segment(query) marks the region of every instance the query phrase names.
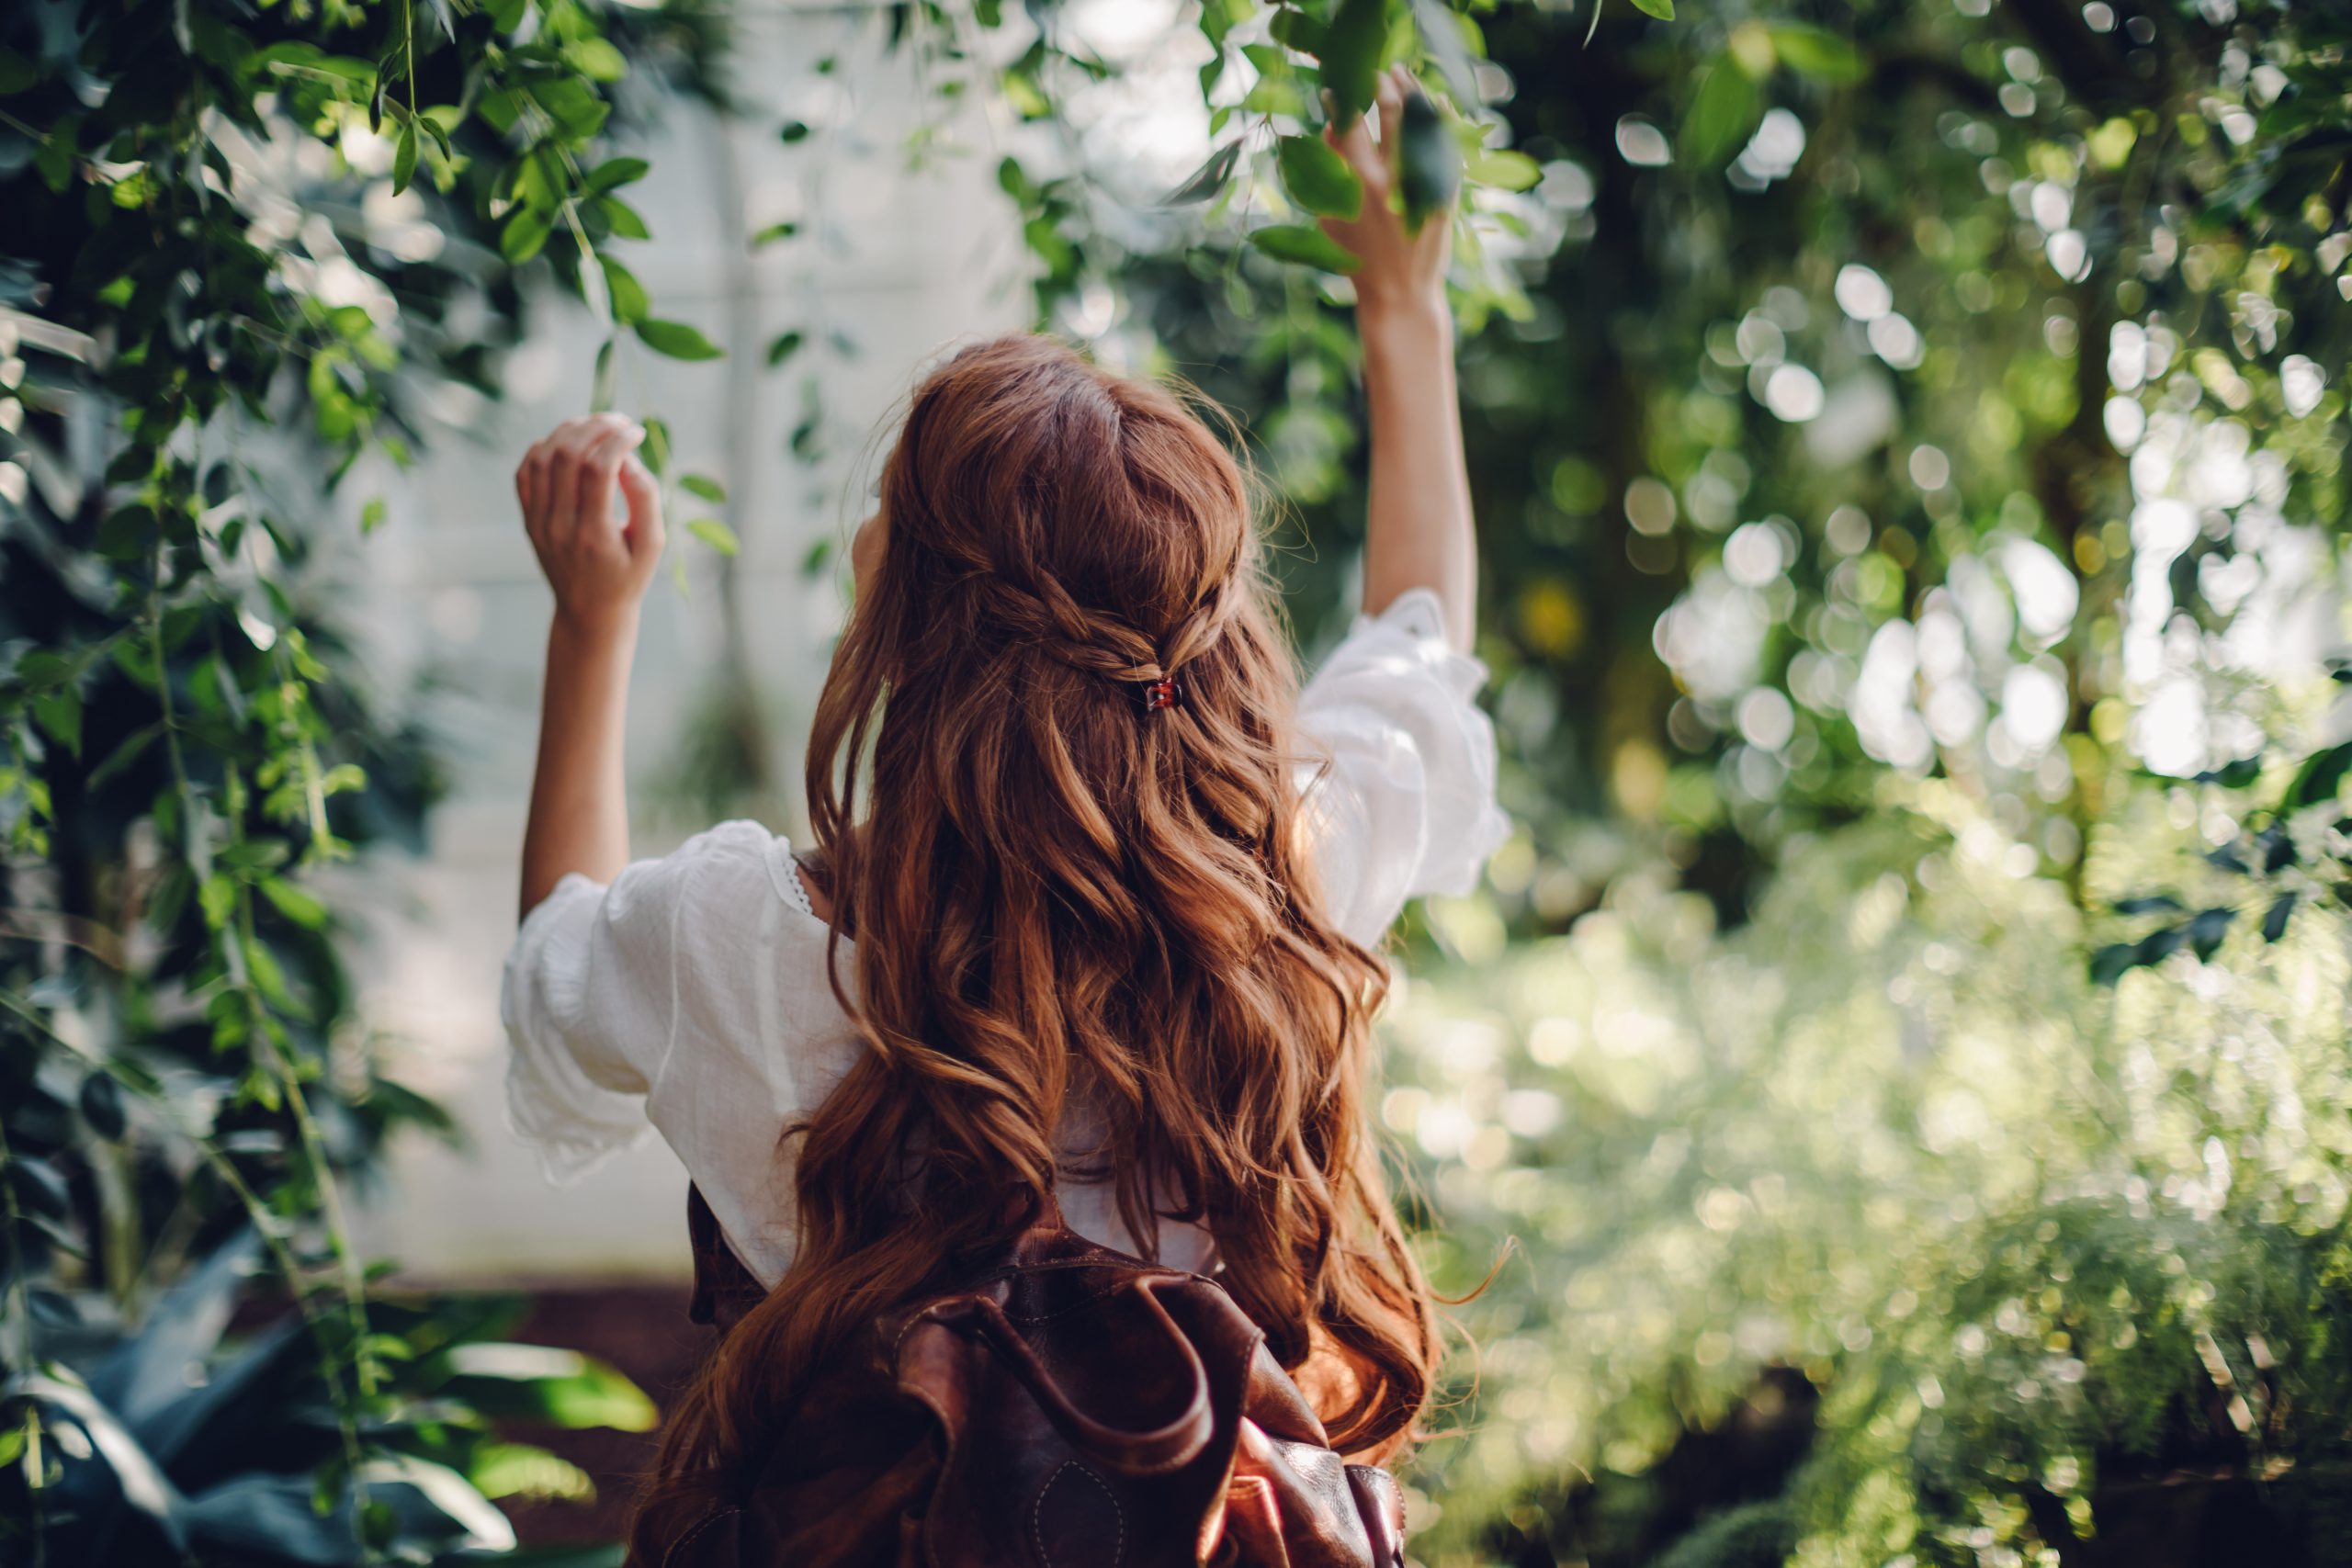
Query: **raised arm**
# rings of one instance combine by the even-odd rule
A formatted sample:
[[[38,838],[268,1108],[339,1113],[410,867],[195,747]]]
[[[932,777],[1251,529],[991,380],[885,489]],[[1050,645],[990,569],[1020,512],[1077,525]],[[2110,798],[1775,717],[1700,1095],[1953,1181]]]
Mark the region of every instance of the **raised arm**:
[[[663,531],[657,485],[634,453],[645,436],[642,427],[621,416],[609,414],[569,421],[529,450],[515,477],[526,530],[557,603],[549,632],[539,745],[523,854],[520,904],[526,916],[568,872],[610,883],[628,862],[628,842],[623,751],[628,686],[642,597],[662,551]],[[615,516],[616,491],[627,502],[626,520]]]
[[[1450,213],[1432,213],[1412,232],[1391,200],[1405,94],[1419,91],[1400,68],[1383,76],[1378,94],[1380,140],[1374,142],[1368,116],[1328,135],[1364,186],[1364,202],[1354,220],[1324,220],[1324,230],[1363,261],[1353,276],[1370,418],[1371,468],[1364,581],[1365,610],[1376,614],[1409,588],[1430,587],[1442,604],[1448,637],[1463,652],[1471,649],[1475,620],[1476,557],[1454,375],[1453,322],[1443,288],[1450,244]]]

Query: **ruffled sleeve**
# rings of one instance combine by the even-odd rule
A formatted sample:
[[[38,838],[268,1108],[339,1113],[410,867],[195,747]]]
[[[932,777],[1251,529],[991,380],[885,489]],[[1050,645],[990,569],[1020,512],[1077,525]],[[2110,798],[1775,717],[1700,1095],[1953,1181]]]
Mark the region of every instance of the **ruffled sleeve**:
[[[1454,650],[1444,637],[1441,603],[1429,589],[1413,589],[1374,616],[1363,616],[1301,692],[1297,719],[1310,765],[1320,769],[1306,791],[1325,902],[1340,930],[1365,945],[1376,944],[1411,897],[1471,892],[1485,863],[1510,830],[1496,795],[1497,750],[1494,728],[1474,701],[1487,674],[1480,660]]]
[[[607,886],[577,873],[567,874],[526,917],[504,965],[501,1012],[511,1046],[507,1079],[509,1125],[538,1150],[549,1179],[568,1181],[651,1133],[647,1102],[662,1081],[688,1014],[710,1005],[701,971],[727,964],[748,933],[743,912],[758,896],[774,898],[774,837],[752,822],[731,822],[697,835],[668,856],[633,863]]]

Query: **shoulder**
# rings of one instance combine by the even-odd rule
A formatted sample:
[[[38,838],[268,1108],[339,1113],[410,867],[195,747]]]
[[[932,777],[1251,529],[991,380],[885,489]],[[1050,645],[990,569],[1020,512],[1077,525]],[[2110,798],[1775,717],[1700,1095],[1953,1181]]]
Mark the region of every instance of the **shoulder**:
[[[695,834],[666,856],[633,863],[616,883],[614,892],[619,895],[634,882],[640,888],[686,896],[708,894],[773,897],[803,913],[809,912],[808,900],[799,880],[789,840],[755,820],[732,818]]]
[[[1378,687],[1391,686],[1400,675],[1430,695],[1441,694],[1461,705],[1470,705],[1487,678],[1485,665],[1474,656],[1458,650],[1446,639],[1442,604],[1432,590],[1416,587],[1402,593],[1375,614],[1358,614],[1347,633],[1308,680],[1300,697],[1304,711],[1351,699]]]

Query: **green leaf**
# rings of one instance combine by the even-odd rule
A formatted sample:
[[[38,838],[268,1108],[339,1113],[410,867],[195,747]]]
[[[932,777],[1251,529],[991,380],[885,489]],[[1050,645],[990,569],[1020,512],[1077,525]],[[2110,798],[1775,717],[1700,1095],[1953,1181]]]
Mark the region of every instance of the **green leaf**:
[[[62,687],[45,694],[32,703],[33,716],[42,732],[78,757],[80,751],[83,729],[83,703],[79,693],[71,687]]]
[[[671,438],[666,422],[657,417],[650,417],[641,422],[646,434],[639,453],[649,470],[658,477],[665,475],[671,454]]]
[[[2147,895],[2130,897],[2115,900],[2111,906],[2116,913],[2130,916],[2156,913],[2169,913],[2181,911],[2185,908],[2177,897],[2167,895]]]
[[[1686,109],[1682,125],[1683,150],[1693,166],[1709,169],[1720,166],[1744,143],[1760,118],[1764,106],[1758,85],[1727,56],[1718,56],[1705,70]]]
[[[1542,179],[1542,166],[1526,153],[1506,149],[1481,149],[1466,161],[1465,175],[1473,183],[1511,191],[1523,191],[1533,187]]]
[[[591,413],[608,412],[613,408],[616,396],[616,337],[607,337],[601,345],[596,355],[592,379]]]
[[[650,170],[647,160],[636,157],[616,157],[605,162],[589,174],[583,184],[583,193],[590,195],[605,195],[621,186],[642,179]]]
[[[603,38],[590,37],[572,40],[564,45],[561,51],[563,59],[584,76],[598,83],[616,83],[628,73],[627,60],[614,44]]]
[[[1216,150],[1191,175],[1161,199],[1161,207],[1176,207],[1207,201],[1216,197],[1229,181],[1242,147],[1241,141],[1236,140]]]
[[[616,325],[628,325],[644,321],[650,312],[650,300],[644,287],[625,265],[608,254],[599,253],[598,258],[607,284],[613,319]]]
[[[805,334],[797,329],[780,333],[769,345],[766,354],[766,364],[771,368],[780,367],[802,347],[805,342]]]
[[[94,1071],[83,1081],[78,1098],[79,1107],[85,1120],[100,1137],[109,1141],[120,1140],[127,1127],[127,1118],[119,1086],[105,1071]]]
[[[40,70],[33,62],[13,50],[0,48],[0,96],[14,96],[33,85],[40,79]]]
[[[1768,29],[1779,59],[1802,74],[1834,83],[1850,83],[1863,76],[1862,61],[1851,42],[1822,28],[1797,23],[1770,24]]]
[[[626,1431],[650,1431],[659,1419],[654,1405],[639,1389],[612,1367],[574,1351],[537,1346],[476,1342],[454,1347],[447,1359],[455,1375],[442,1392],[466,1401],[495,1418],[537,1420],[572,1429],[602,1426]]]
[[[649,348],[668,357],[689,361],[709,360],[723,356],[723,350],[710,341],[697,329],[686,323],[659,319],[647,319],[635,323],[636,333]]]
[[[779,128],[779,141],[787,145],[797,144],[806,140],[810,135],[810,128],[804,122],[797,119],[787,119]]]
[[[1273,225],[1250,231],[1249,242],[1278,260],[1342,274],[1351,274],[1361,266],[1361,260],[1312,224]]]
[[[2236,911],[2227,908],[2211,908],[2200,911],[2189,921],[2187,929],[2188,942],[2199,961],[2210,961],[2221,946]]]
[[[89,773],[85,788],[93,791],[129,767],[162,734],[164,727],[160,721],[135,731],[118,743],[114,750]]]
[[[2290,810],[2334,799],[2347,770],[2352,770],[2352,742],[2345,742],[2319,752],[2307,759],[2299,770],[2286,794],[2284,806]]]
[[[549,235],[551,225],[550,217],[528,207],[516,208],[500,235],[500,253],[512,265],[520,265],[537,255],[543,248]]]
[[[406,192],[413,179],[418,154],[418,131],[413,119],[403,124],[396,148],[391,172],[392,187],[395,195]]]
[[[2260,927],[2261,935],[2267,942],[2276,942],[2283,937],[2299,897],[2298,893],[2289,892],[2279,897],[2267,910]]]
[[[1338,10],[1328,25],[1319,59],[1322,84],[1333,96],[1333,122],[1344,130],[1374,104],[1376,88],[1378,66],[1389,35],[1385,0],[1340,0]]]
[[[739,541],[731,529],[724,523],[716,519],[703,518],[691,521],[687,524],[688,532],[724,557],[734,558],[739,552]]]
[[[1283,186],[1299,206],[1310,213],[1351,220],[1361,212],[1363,193],[1361,182],[1343,156],[1318,136],[1284,136],[1276,143],[1276,161]]]
[[[1319,56],[1323,51],[1327,35],[1324,24],[1302,11],[1286,7],[1276,11],[1270,26],[1271,35],[1279,42],[1293,50],[1310,56]]]
[[[643,240],[651,238],[650,230],[639,214],[632,208],[616,197],[607,195],[595,198],[595,209],[604,219],[615,236],[627,239]]]
[[[799,226],[797,222],[786,220],[772,224],[753,233],[750,242],[752,248],[758,249],[777,242],[794,237],[799,231]]]
[[[324,903],[303,888],[281,877],[270,876],[262,880],[257,886],[267,901],[286,919],[305,930],[316,931],[324,929],[330,917]]]
[[[1663,20],[1672,20],[1676,15],[1672,0],[1631,0],[1637,9],[1653,17]]]
[[[1398,187],[1408,225],[1417,231],[1430,215],[1447,209],[1457,194],[1462,175],[1461,151],[1438,108],[1425,94],[1414,90],[1404,102],[1397,158]]]
[[[724,504],[728,496],[724,487],[716,479],[703,474],[687,474],[681,477],[680,485],[686,491],[714,504]]]

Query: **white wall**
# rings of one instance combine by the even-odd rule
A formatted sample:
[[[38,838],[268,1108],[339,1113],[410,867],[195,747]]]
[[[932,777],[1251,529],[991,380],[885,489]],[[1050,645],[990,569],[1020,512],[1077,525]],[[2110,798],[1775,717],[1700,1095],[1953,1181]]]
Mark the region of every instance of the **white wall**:
[[[733,75],[745,106],[732,125],[682,105],[644,149],[655,173],[629,194],[656,239],[619,249],[665,315],[695,322],[729,351],[729,361],[683,367],[637,350],[622,380],[622,408],[669,419],[681,468],[718,476],[729,489],[745,629],[792,780],[842,599],[834,581],[803,576],[806,551],[863,513],[869,439],[924,359],[952,339],[1021,325],[1028,308],[1016,220],[994,184],[1001,130],[976,105],[944,121],[924,167],[910,167],[908,135],[944,112],[917,85],[912,59],[882,51],[878,12],[763,8],[742,12]],[[519,529],[508,476],[524,446],[558,420],[584,411],[598,332],[582,310],[559,304],[509,366],[505,403],[448,411],[480,437],[445,432],[364,558],[388,669],[423,659],[447,671],[453,687],[433,710],[453,750],[456,789],[433,818],[427,860],[370,871],[379,931],[367,957],[368,1011],[399,1075],[453,1108],[473,1146],[463,1156],[417,1139],[395,1151],[389,1189],[369,1204],[365,1245],[422,1280],[503,1281],[676,1273],[684,1268],[682,1170],[658,1141],[611,1162],[570,1189],[552,1189],[504,1126],[497,986],[513,919],[548,599]],[[721,649],[714,556],[677,526],[707,507],[680,496],[672,545],[687,560],[690,594],[659,579],[646,613],[628,740],[633,782],[662,772],[690,695],[711,676]],[[813,471],[786,454],[808,369],[817,369],[831,457]],[[806,331],[812,346],[781,373],[764,369],[765,345],[787,327]],[[752,255],[742,232],[798,218],[802,235]],[[689,828],[676,823],[636,836],[639,855],[672,848]],[[810,122],[814,134],[790,148],[776,134],[786,117]],[[857,345],[853,358],[824,346],[835,328]],[[838,51],[837,72],[820,78],[814,62]]]

